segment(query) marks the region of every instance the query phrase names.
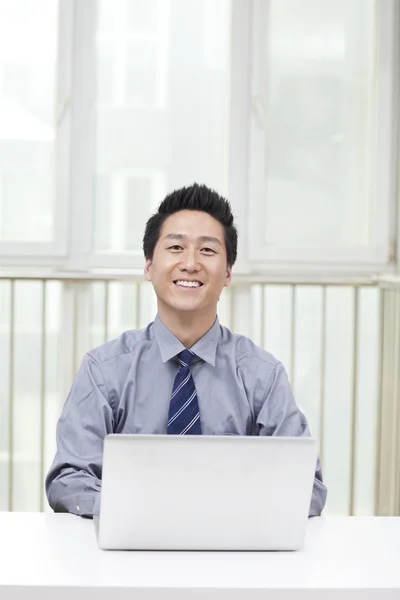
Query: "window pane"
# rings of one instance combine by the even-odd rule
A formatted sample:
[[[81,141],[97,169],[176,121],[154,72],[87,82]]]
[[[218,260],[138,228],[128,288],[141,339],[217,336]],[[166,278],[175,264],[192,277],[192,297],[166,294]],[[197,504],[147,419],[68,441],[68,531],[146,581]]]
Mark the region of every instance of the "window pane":
[[[137,107],[146,109],[152,107],[157,108],[161,101],[159,86],[159,70],[158,66],[159,58],[156,45],[151,41],[146,44],[142,41],[129,44],[126,50],[126,73],[130,75],[126,77],[124,98],[127,105],[133,108]]]
[[[140,246],[143,235],[143,230],[141,226],[140,220],[137,219],[138,213],[137,207],[141,204],[147,207],[147,210],[150,210],[152,206],[151,197],[151,180],[148,178],[139,178],[135,179],[131,178],[126,181],[124,214],[125,216],[125,249],[130,250],[135,250]],[[143,216],[146,217],[145,213]]]
[[[263,38],[261,107],[266,119],[264,174],[264,186],[266,202],[265,242],[271,246],[316,248],[327,247],[364,247],[374,243],[374,209],[370,194],[373,184],[370,152],[375,58],[375,0],[301,0],[270,0],[267,33]]]
[[[141,34],[148,32],[155,32],[158,25],[158,17],[157,17],[159,8],[158,5],[159,0],[136,0],[132,1],[128,1],[127,8],[127,16],[128,26],[131,31],[136,31]]]
[[[57,45],[57,19],[58,3],[54,0],[0,0],[0,241],[33,242],[48,242],[54,238],[53,177],[54,147],[54,110]]]
[[[100,227],[102,232],[94,232],[94,252],[139,253],[145,221],[168,191],[195,181],[204,182],[226,194],[227,172],[228,126],[229,58],[229,0],[192,0],[118,0],[102,0],[98,3],[99,15],[96,42],[97,73],[96,134],[96,189],[94,195],[95,228]],[[103,227],[108,221],[111,235],[106,236]]]

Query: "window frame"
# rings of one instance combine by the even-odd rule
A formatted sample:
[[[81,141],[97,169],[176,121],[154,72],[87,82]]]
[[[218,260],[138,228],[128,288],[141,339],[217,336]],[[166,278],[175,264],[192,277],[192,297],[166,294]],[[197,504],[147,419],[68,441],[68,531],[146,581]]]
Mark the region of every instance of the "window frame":
[[[344,270],[360,271],[369,270],[387,272],[393,269],[396,238],[397,187],[398,141],[398,126],[397,107],[399,98],[398,89],[398,50],[396,17],[399,10],[394,0],[376,0],[377,29],[377,64],[375,121],[372,133],[374,141],[372,163],[376,165],[376,189],[372,196],[375,207],[379,201],[378,222],[375,231],[376,246],[367,248],[291,248],[283,246],[268,247],[264,240],[264,226],[267,210],[263,180],[263,145],[265,137],[265,117],[260,101],[261,80],[259,58],[261,54],[260,45],[263,41],[260,29],[268,16],[268,0],[253,0],[253,9],[251,21],[252,38],[251,79],[251,93],[249,115],[248,187],[246,196],[249,200],[248,217],[245,226],[248,239],[247,252],[248,262],[256,271],[263,265],[273,269],[302,268],[307,270],[322,269],[331,270],[337,268]]]
[[[71,94],[70,77],[69,50],[64,46],[70,46],[73,32],[72,10],[73,6],[71,0],[58,0],[58,51],[55,80],[56,85],[54,101],[55,113],[55,122],[54,161],[55,167],[53,183],[54,187],[54,237],[52,242],[34,242],[0,241],[0,265],[19,264],[22,260],[24,264],[33,265],[59,264],[67,254],[67,234],[65,226],[68,203],[65,201],[68,193],[68,179],[66,179],[66,163],[69,153],[69,139],[66,120],[68,100]]]
[[[378,174],[377,198],[383,198],[377,248],[371,251],[320,251],[303,249],[267,248],[261,243],[260,216],[263,212],[261,180],[254,163],[256,121],[262,117],[257,99],[257,89],[260,84],[257,46],[260,42],[260,9],[268,10],[269,0],[231,0],[230,55],[230,74],[228,194],[239,230],[239,251],[235,272],[240,274],[307,273],[392,273],[396,268],[396,242],[400,228],[397,193],[398,137],[399,122],[396,111],[399,100],[399,47],[397,18],[400,12],[395,0],[377,0],[377,16],[380,30],[378,58],[379,63],[377,136]],[[51,243],[18,243],[0,242],[0,266],[49,267],[78,272],[128,269],[132,272],[143,268],[143,257],[140,252],[108,253],[95,253],[92,244],[94,215],[93,206],[93,169],[96,146],[95,112],[96,84],[95,76],[97,0],[59,0],[59,48],[56,109],[55,241]]]

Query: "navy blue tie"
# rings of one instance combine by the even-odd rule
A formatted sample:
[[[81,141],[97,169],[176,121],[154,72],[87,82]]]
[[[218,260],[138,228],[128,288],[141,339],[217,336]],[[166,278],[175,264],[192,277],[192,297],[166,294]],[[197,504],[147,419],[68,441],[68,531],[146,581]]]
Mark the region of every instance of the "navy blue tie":
[[[193,378],[190,371],[190,365],[195,355],[190,350],[186,349],[177,355],[180,363],[180,367],[175,378],[170,402],[169,411],[167,433],[175,435],[201,435],[200,417],[197,394]]]

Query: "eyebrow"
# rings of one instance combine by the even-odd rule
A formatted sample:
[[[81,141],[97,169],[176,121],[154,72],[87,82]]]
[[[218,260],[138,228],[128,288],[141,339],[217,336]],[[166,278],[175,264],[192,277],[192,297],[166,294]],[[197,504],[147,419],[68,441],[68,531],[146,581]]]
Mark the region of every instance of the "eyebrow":
[[[215,243],[221,246],[223,246],[222,245],[221,241],[217,238],[212,236],[201,236],[196,239],[202,243]],[[184,234],[172,233],[165,235],[164,239],[173,239],[184,240],[188,237]]]

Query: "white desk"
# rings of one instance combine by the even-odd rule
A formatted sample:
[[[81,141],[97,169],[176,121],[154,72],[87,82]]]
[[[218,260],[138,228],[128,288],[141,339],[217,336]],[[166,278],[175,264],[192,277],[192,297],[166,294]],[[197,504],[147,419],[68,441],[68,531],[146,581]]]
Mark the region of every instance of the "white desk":
[[[400,518],[317,518],[309,520],[305,550],[293,553],[111,552],[98,550],[92,521],[66,514],[12,513],[0,513],[0,600],[7,600],[201,600],[236,600],[240,599],[315,600],[351,599],[358,600],[400,600]]]

